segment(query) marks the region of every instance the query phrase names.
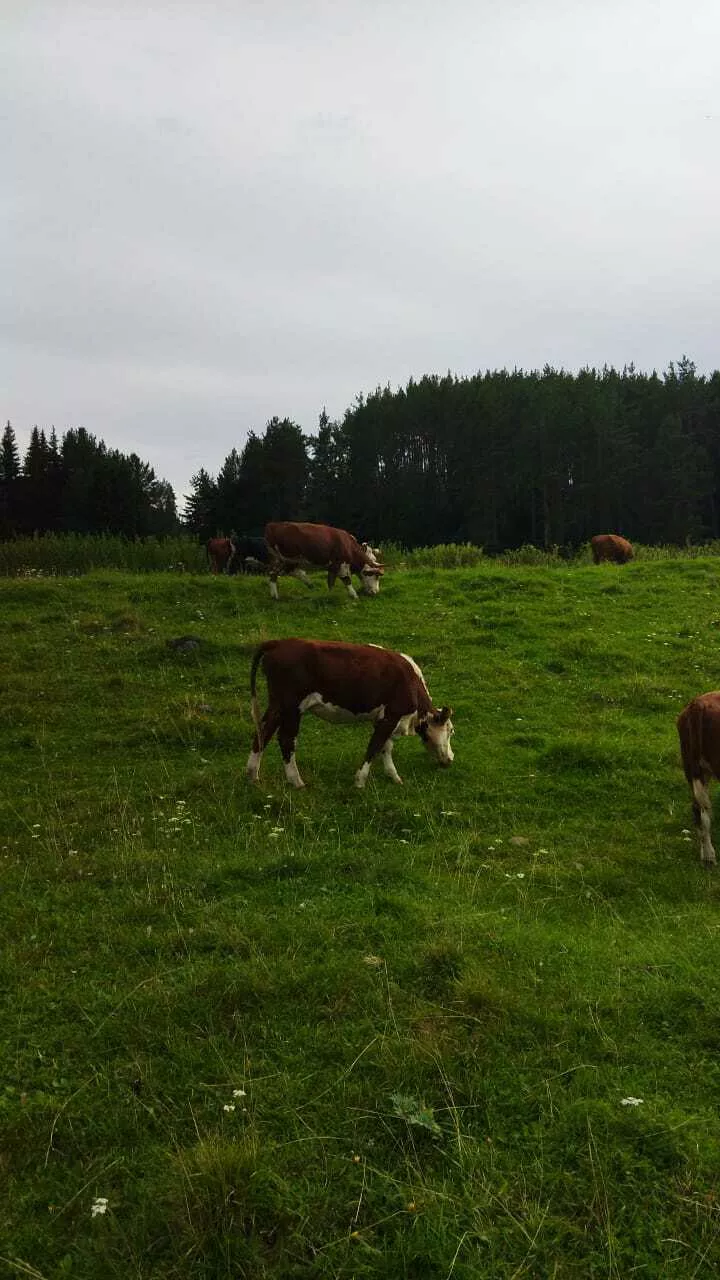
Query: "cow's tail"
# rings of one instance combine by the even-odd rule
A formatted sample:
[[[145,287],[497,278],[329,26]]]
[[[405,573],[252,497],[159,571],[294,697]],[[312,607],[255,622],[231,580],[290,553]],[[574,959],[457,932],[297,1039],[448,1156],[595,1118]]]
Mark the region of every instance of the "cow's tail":
[[[703,706],[696,700],[688,705],[680,715],[678,719],[678,728],[683,766],[686,778],[691,787],[695,780],[702,778],[702,770],[700,764],[702,751]]]
[[[259,749],[262,752],[261,720],[259,703],[256,690],[258,668],[267,650],[275,642],[271,641],[260,645],[254,654],[251,666],[250,677],[251,712],[253,723],[258,737]]]

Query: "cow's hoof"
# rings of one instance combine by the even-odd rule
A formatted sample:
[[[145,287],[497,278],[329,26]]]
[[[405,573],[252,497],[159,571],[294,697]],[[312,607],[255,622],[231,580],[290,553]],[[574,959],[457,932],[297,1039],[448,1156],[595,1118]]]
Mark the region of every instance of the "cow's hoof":
[[[716,857],[701,857],[701,863],[705,868],[710,869],[715,867],[717,862]]]

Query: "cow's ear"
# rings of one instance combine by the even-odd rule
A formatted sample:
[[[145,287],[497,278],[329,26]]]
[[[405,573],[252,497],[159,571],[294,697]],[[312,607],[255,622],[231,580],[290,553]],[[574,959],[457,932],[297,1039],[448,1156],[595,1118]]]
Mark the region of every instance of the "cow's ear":
[[[451,717],[453,713],[452,708],[444,707],[437,711],[433,711],[433,720],[436,724],[441,725],[447,722]]]

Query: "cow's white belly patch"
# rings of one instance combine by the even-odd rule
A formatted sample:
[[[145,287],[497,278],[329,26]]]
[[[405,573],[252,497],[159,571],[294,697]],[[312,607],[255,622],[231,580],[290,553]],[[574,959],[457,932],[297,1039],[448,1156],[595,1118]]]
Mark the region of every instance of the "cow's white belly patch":
[[[345,708],[324,700],[320,692],[315,692],[306,696],[299,705],[299,709],[302,714],[308,712],[329,723],[346,724],[364,721],[375,721],[383,716],[385,708],[383,704],[367,712],[359,713],[354,713]]]
[[[400,718],[392,735],[393,738],[401,736],[409,736],[414,732],[417,716],[417,712],[413,712]]]

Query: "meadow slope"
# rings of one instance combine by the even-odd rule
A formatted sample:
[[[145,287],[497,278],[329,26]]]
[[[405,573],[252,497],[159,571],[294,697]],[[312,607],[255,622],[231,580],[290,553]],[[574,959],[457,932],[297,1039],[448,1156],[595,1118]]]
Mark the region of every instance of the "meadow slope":
[[[678,752],[674,717],[693,694],[720,686],[720,561],[672,559],[624,566],[388,572],[378,599],[350,602],[342,591],[283,580],[274,605],[263,580],[100,572],[81,578],[0,581],[3,689],[0,710],[0,886],[3,914],[0,1104],[1,1256],[10,1276],[172,1280],[226,1277],[415,1277],[419,1280],[530,1277],[714,1277],[720,1269],[720,987],[717,978],[720,876],[701,869]],[[243,778],[251,734],[247,672],[255,644],[268,636],[293,635],[378,642],[413,654],[435,699],[454,706],[456,764],[439,771],[415,740],[400,740],[394,755],[406,785],[393,787],[376,762],[365,793],[351,787],[370,730],[303,722],[297,759],[308,790],[288,790],[276,744],[267,750],[258,787]],[[195,651],[174,651],[166,641],[190,633],[202,642]]]

